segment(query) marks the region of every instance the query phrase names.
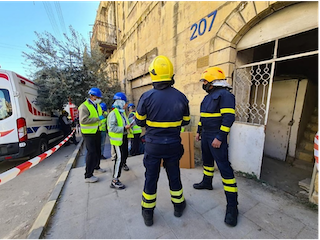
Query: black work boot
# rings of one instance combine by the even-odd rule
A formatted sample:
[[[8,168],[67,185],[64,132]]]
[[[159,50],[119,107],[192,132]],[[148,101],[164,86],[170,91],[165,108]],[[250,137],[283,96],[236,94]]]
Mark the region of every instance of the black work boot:
[[[153,224],[153,213],[154,211],[152,210],[142,209],[142,215],[144,219],[144,222],[146,226],[152,226]]]
[[[224,222],[229,225],[234,227],[235,226],[237,225],[238,210],[237,206],[233,207],[227,206],[225,218]]]
[[[204,174],[203,179],[200,183],[197,183],[193,184],[193,187],[196,189],[204,189],[213,190],[212,183],[212,181],[213,177],[209,177],[205,175]]]
[[[186,201],[184,201],[180,204],[174,204],[174,216],[177,217],[181,217],[185,208],[186,208]]]

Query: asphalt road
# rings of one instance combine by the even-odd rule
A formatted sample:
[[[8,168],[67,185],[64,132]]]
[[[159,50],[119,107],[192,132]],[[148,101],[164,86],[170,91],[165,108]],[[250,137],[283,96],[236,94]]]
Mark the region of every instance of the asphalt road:
[[[76,145],[72,144],[68,146],[63,146],[57,151],[34,167],[27,170],[12,180],[0,186],[0,239],[20,239],[26,238],[30,229],[50,195],[60,175],[63,171],[68,161],[76,147]],[[0,173],[17,166],[25,161],[14,161],[0,164]]]

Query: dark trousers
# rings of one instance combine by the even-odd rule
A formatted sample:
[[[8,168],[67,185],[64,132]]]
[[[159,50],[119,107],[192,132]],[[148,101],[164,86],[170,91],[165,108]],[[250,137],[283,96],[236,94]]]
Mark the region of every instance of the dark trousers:
[[[95,169],[99,169],[100,167],[101,147],[101,138],[100,131],[99,131],[95,134],[83,134],[83,138],[86,146],[87,152],[86,159],[85,178],[89,178],[92,176]]]
[[[132,140],[131,150],[130,152],[132,156],[139,155],[140,153],[140,135],[142,134],[138,133],[136,134],[134,134],[134,138]]]
[[[124,164],[126,164],[126,162],[128,155],[128,140],[127,135],[124,135],[123,138],[123,142],[121,146],[116,146],[112,145],[110,146],[114,148],[115,155],[116,153],[115,159],[114,170],[113,174],[113,178],[119,178],[121,175],[121,171]]]
[[[143,161],[145,169],[145,177],[144,192],[149,195],[156,194],[157,190],[157,183],[159,178],[161,159],[163,159],[163,164],[165,168],[169,182],[169,186],[171,191],[178,191],[182,190],[182,185],[181,181],[180,172],[179,162],[184,152],[183,146],[179,143],[171,144],[158,144],[146,143],[145,148],[144,157]]]
[[[219,170],[222,178],[228,180],[235,180],[234,173],[228,158],[228,148],[227,139],[224,139],[221,144],[220,148],[213,148],[211,144],[215,138],[216,134],[212,133],[207,133],[203,132],[201,138],[201,147],[202,153],[203,165],[209,167],[214,167],[214,162],[215,160]],[[227,191],[228,187],[236,188],[237,187],[236,183],[228,184],[223,183],[228,206],[238,206],[237,196],[238,196],[237,192]]]
[[[64,138],[66,138],[72,131],[71,127],[69,126],[65,126],[67,127],[62,128],[62,130],[64,134]],[[75,133],[73,133],[73,135],[69,138],[68,142],[70,142],[70,140],[74,143],[78,142],[76,140]]]

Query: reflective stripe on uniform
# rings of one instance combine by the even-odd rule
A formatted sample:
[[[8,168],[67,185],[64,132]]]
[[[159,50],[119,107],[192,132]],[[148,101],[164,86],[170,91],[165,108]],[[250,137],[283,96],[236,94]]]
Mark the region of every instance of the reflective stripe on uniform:
[[[227,192],[238,192],[237,189],[237,187],[224,186],[224,190]]]
[[[139,126],[135,124],[132,128],[133,134],[143,133],[142,132],[142,128]],[[136,116],[136,112],[132,112],[133,115]]]
[[[98,127],[96,126],[82,125],[81,124],[81,128],[84,129],[95,129]]]
[[[204,171],[203,169],[203,171],[204,175],[209,176],[210,176],[210,177],[214,175],[214,167],[203,166]]]
[[[134,134],[142,133],[142,131],[141,127],[137,127],[137,129],[135,125],[132,130],[133,131],[133,135]]]
[[[228,184],[235,184],[236,183],[236,179],[235,178],[231,179],[226,179],[222,178],[222,182]]]
[[[171,198],[171,201],[175,203],[181,203],[185,200],[183,195],[182,198],[179,199],[175,198]]]
[[[183,116],[183,120],[186,121],[190,121],[191,117],[189,116]]]
[[[136,112],[136,117],[138,120],[142,120],[141,121],[146,119],[147,117],[147,115],[144,115],[142,116],[138,114],[140,113]]]
[[[222,114],[228,113],[235,114],[235,109],[231,108],[221,108],[220,111],[221,115]]]
[[[142,200],[141,205],[142,207],[147,208],[154,208],[156,206],[156,202],[151,203],[147,203],[143,201]]]
[[[225,126],[221,125],[220,130],[228,133],[229,131],[230,133],[230,128]]]
[[[185,200],[183,194],[183,189],[176,191],[172,191],[170,190],[171,197],[171,201],[174,203],[181,203]]]
[[[237,192],[237,188],[236,179],[234,178],[230,179],[226,179],[222,178],[222,182],[224,186],[224,190],[227,192],[237,193],[235,192]]]
[[[222,116],[221,113],[209,113],[201,112],[200,115],[202,117],[221,117]]]
[[[122,138],[112,137],[110,135],[110,140],[118,141],[122,141]]]
[[[143,191],[142,196],[143,194],[143,197],[147,200],[152,200],[156,199],[157,194],[156,193],[151,195],[147,194]]]
[[[148,194],[143,191],[142,193],[142,197],[141,206],[145,208],[154,208],[156,205],[156,198],[157,194],[156,193],[154,194]]]
[[[179,196],[183,194],[183,189],[182,189],[178,191],[171,191],[170,189],[170,194],[173,196]]]
[[[182,120],[181,121],[173,122],[156,122],[148,120],[147,119],[146,123],[148,126],[153,127],[159,127],[163,128],[176,127],[181,126]]]

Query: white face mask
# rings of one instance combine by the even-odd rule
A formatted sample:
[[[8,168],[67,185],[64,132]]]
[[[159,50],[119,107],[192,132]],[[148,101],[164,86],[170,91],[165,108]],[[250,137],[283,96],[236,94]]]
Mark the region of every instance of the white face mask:
[[[93,102],[96,104],[100,104],[102,100],[101,99],[97,99]]]

